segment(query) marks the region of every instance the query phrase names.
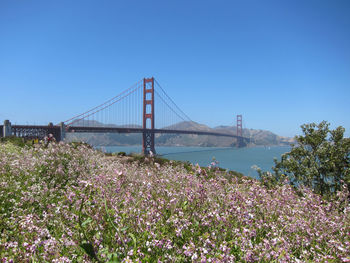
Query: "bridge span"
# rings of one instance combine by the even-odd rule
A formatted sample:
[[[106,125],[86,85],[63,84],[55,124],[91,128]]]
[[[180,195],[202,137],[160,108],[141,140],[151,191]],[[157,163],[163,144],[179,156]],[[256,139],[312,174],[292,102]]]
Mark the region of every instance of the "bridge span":
[[[194,122],[180,109],[161,87],[157,81],[153,78],[145,78],[123,92],[102,104],[74,117],[67,120],[57,125],[50,124],[46,126],[42,125],[11,125],[10,121],[5,120],[4,125],[0,125],[0,137],[14,136],[28,138],[37,138],[42,139],[51,134],[59,141],[64,140],[66,133],[142,133],[143,154],[147,155],[151,152],[155,153],[155,134],[185,134],[204,135],[229,137],[233,138],[237,147],[242,147],[248,143],[250,139],[243,136],[242,123],[242,115],[237,115],[237,126],[236,134],[221,132],[204,131],[200,128],[191,126]],[[190,126],[184,128],[177,124],[182,123],[190,123]],[[159,100],[159,104],[155,105],[155,100],[156,96]],[[159,116],[156,123],[155,115]]]
[[[134,128],[112,127],[82,127],[76,126],[78,127],[69,127],[65,130],[68,132],[76,133],[141,133],[150,132],[156,134],[184,134],[201,135],[205,135],[218,136],[227,137],[248,139],[248,138],[226,133],[221,133],[204,131],[186,130],[182,130],[160,129],[154,129]]]

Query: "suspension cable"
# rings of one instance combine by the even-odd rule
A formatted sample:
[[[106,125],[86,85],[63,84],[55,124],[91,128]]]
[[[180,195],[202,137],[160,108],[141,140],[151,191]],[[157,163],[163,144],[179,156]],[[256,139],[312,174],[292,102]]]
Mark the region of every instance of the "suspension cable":
[[[167,94],[158,82],[159,81],[155,80],[156,83],[163,92],[165,95],[173,104],[186,118],[188,120],[191,122],[192,122],[191,118],[187,117],[189,116],[185,114],[177,105]]]
[[[101,107],[119,97],[125,93],[132,89],[133,89],[136,85],[137,89],[142,81],[143,80],[140,80],[129,88],[125,90],[119,94],[110,99],[103,103],[81,114],[75,116],[63,122],[69,122],[75,119],[85,115],[90,112],[95,110]],[[90,114],[91,115],[86,115],[88,116],[92,115]],[[115,103],[110,104],[111,105]],[[95,112],[97,112],[96,110]]]
[[[76,118],[82,116],[84,116],[83,117],[79,119],[75,119],[75,120],[67,124],[67,126],[69,126],[76,122],[95,114],[96,113],[101,112],[101,111],[122,100],[140,88],[142,86],[138,86],[123,96],[114,101],[107,105],[99,109],[98,108],[106,104],[108,102],[106,102],[84,113],[77,116]],[[130,88],[128,89],[112,99],[108,101],[109,102],[118,97],[122,94],[126,93],[125,92],[130,90]],[[92,110],[97,109],[99,110],[94,111]],[[75,118],[71,118],[70,120],[71,120]],[[86,114],[89,113],[90,111],[90,114]]]

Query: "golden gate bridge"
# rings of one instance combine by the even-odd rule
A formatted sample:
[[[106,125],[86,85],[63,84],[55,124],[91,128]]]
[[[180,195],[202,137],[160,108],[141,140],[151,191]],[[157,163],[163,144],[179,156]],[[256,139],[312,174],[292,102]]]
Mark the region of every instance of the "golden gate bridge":
[[[4,121],[4,125],[0,125],[0,137],[14,136],[28,138],[37,138],[42,139],[49,134],[52,134],[58,142],[65,139],[67,133],[142,133],[142,150],[145,155],[152,153],[156,153],[155,146],[155,134],[190,134],[232,137],[235,141],[236,147],[243,147],[250,139],[243,136],[242,123],[242,115],[237,115],[237,120],[236,131],[231,133],[227,132],[217,132],[201,130],[178,106],[167,94],[158,82],[153,77],[143,79],[124,91],[103,103],[91,109],[66,120],[57,125],[49,124],[48,126],[38,125],[13,125],[7,120]]]

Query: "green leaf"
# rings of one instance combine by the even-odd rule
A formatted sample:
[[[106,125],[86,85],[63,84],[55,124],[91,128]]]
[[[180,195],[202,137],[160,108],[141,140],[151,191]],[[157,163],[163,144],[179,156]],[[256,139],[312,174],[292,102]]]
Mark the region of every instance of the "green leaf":
[[[80,246],[86,253],[87,254],[88,254],[91,259],[95,259],[97,258],[92,244],[90,243],[89,243],[83,242],[85,243],[81,243]]]
[[[84,226],[92,222],[92,220],[93,219],[89,218],[88,219],[84,221],[81,225]]]
[[[132,238],[134,247],[135,249],[137,246],[136,237],[131,233],[129,233],[129,236]]]
[[[109,253],[107,254],[108,262],[109,263],[117,263],[121,261],[119,260],[118,259],[118,254],[116,253]]]

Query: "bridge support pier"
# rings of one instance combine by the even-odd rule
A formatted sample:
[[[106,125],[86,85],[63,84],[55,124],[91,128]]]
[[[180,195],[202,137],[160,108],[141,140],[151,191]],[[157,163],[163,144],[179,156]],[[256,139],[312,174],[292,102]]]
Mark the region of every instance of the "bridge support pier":
[[[239,137],[238,139],[237,137],[237,140],[236,144],[238,148],[245,147],[246,145],[244,141],[243,142],[243,137]]]
[[[9,120],[5,120],[4,122],[3,129],[3,137],[7,137],[12,136],[12,132],[11,123]]]
[[[154,133],[150,131],[145,131],[147,132],[143,132],[143,151],[144,155],[151,155],[156,153],[154,143]]]
[[[144,155],[155,154],[155,139],[154,130],[155,126],[154,111],[154,77],[148,79],[144,78],[143,83],[143,89],[144,87],[143,96],[143,148],[142,150]]]

